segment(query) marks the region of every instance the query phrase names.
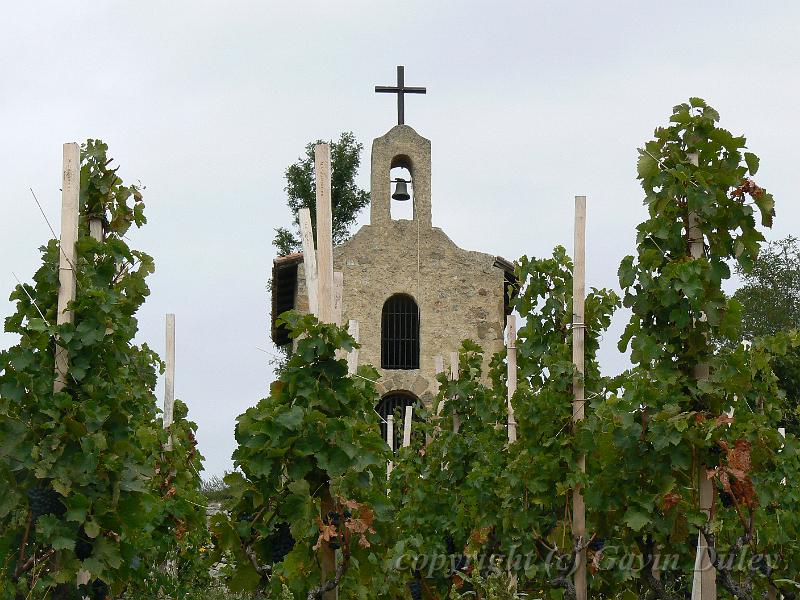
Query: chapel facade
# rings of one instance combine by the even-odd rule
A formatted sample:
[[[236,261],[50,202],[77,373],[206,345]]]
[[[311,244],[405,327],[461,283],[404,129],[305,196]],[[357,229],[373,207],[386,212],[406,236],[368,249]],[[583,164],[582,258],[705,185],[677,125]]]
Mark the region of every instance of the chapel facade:
[[[464,339],[472,339],[485,351],[484,373],[492,355],[502,349],[506,317],[510,312],[509,290],[514,282],[513,265],[499,256],[459,248],[440,228],[432,226],[431,142],[407,125],[401,123],[373,141],[371,156],[371,192],[370,223],[364,226],[347,241],[334,248],[334,270],[343,272],[342,323],[357,319],[359,326],[359,363],[375,365],[381,375],[377,387],[382,399],[376,409],[383,417],[406,405],[431,402],[437,391],[435,356],[442,355],[447,369],[450,353],[458,350]],[[308,312],[308,300],[301,253],[275,258],[272,276],[272,337],[277,346],[290,343],[287,332],[275,324],[276,317],[288,309]],[[410,175],[410,192],[413,214],[411,219],[392,218],[392,170],[403,169]],[[396,197],[400,190],[395,182]]]

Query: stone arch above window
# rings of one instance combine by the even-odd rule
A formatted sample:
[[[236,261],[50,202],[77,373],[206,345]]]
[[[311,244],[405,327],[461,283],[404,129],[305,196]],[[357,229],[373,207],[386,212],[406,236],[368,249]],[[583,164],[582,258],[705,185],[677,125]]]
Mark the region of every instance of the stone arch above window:
[[[382,310],[381,327],[381,369],[419,369],[420,363],[420,315],[418,306],[412,297],[406,294],[395,294],[385,302]]]

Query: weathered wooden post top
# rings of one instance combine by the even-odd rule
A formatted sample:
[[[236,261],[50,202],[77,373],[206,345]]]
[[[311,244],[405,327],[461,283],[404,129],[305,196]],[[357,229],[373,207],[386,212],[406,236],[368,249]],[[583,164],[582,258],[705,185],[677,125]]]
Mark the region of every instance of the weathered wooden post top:
[[[408,88],[404,86],[402,66],[398,68],[398,87],[375,90],[398,92],[398,124],[372,142],[371,160],[371,197],[370,222],[334,250],[334,270],[343,272],[342,322],[358,321],[360,348],[357,361],[374,365],[381,373],[378,388],[383,398],[376,410],[385,416],[403,407],[432,400],[436,390],[434,357],[456,351],[464,339],[472,339],[484,348],[486,359],[503,348],[506,317],[510,312],[509,284],[514,282],[513,266],[500,256],[461,249],[439,228],[433,226],[431,161],[431,142],[404,122],[402,93],[423,93],[426,88]],[[288,332],[274,323],[278,315],[288,310],[309,311],[302,252],[274,259],[272,278],[272,337],[277,346],[289,343]],[[411,217],[400,218],[398,211],[411,205]]]

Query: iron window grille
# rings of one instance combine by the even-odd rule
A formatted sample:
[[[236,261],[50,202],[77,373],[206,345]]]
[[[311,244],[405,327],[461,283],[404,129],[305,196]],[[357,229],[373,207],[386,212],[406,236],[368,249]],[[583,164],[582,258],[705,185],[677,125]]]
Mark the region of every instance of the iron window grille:
[[[419,369],[420,357],[420,319],[418,306],[412,297],[404,294],[398,294],[391,297],[385,302],[382,312],[381,337],[381,367],[385,369]]]

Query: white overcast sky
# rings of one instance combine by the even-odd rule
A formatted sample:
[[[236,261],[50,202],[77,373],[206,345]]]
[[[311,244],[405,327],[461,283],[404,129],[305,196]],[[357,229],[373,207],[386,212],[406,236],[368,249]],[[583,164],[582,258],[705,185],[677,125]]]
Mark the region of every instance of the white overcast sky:
[[[588,195],[588,284],[616,288],[618,260],[632,251],[635,225],[643,219],[642,195],[635,179],[636,150],[669,115],[672,106],[692,96],[702,96],[720,111],[724,128],[747,135],[749,148],[763,159],[757,181],[775,194],[778,215],[771,239],[800,231],[800,212],[794,195],[798,182],[800,4],[793,1],[553,2],[448,2],[431,0],[307,2],[108,1],[8,2],[0,19],[0,317],[14,310],[6,298],[15,284],[11,271],[28,281],[40,262],[37,248],[51,236],[28,190],[33,187],[54,227],[58,228],[61,143],[98,137],[108,142],[125,180],[146,184],[147,227],[130,235],[134,246],[153,254],[158,269],[150,281],[152,294],[140,313],[140,339],[163,353],[165,312],[177,313],[177,395],[190,406],[209,474],[229,469],[235,417],[265,395],[273,373],[261,348],[270,350],[267,284],[273,256],[273,228],[287,224],[283,172],[313,138],[331,139],[350,129],[365,146],[359,181],[367,187],[370,142],[396,123],[394,96],[373,94],[374,84],[394,84],[396,64],[406,65],[406,84],[428,86],[428,96],[407,96],[405,120],[433,143],[433,220],[460,246],[508,257],[548,254],[556,243],[571,249],[573,195]],[[621,315],[604,341],[601,360],[607,372],[619,372],[628,362],[615,348],[626,316]],[[13,335],[1,334],[0,348],[15,343]]]

